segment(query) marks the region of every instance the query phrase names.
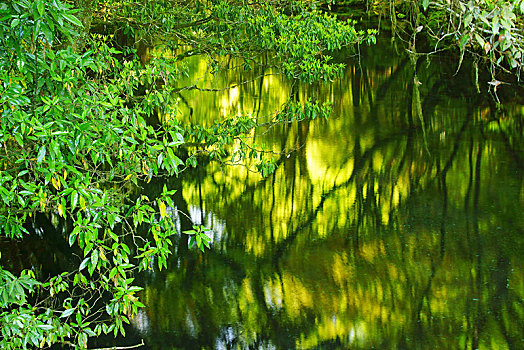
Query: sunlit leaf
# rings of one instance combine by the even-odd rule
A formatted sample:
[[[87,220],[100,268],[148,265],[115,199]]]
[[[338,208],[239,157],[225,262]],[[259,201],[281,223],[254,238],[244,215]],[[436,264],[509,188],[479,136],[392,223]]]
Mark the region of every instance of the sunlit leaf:
[[[64,218],[65,218],[65,214],[63,205],[62,204],[61,202],[58,207],[58,211],[60,216]]]
[[[65,13],[63,13],[62,16],[68,21],[77,26],[83,27],[82,23],[73,15]]]
[[[60,317],[61,318],[65,318],[71,315],[75,312],[76,309],[75,308],[71,308],[69,309],[65,309],[67,310],[63,311]]]
[[[46,154],[46,149],[45,145],[42,145],[39,150],[37,158],[37,163],[40,164],[44,161]]]
[[[73,190],[70,196],[71,208],[71,210],[74,210],[76,208],[78,201],[78,192],[75,190]]]
[[[77,236],[75,232],[73,231],[69,236],[69,245],[72,246],[73,246],[73,245],[75,241]]]
[[[36,0],[36,6],[39,14],[41,17],[44,13],[45,3],[44,5],[44,0]]]
[[[87,265],[90,260],[90,258],[88,257],[84,259],[81,263],[79,267],[79,271],[82,271]]]
[[[159,201],[159,207],[161,218],[163,218],[167,216],[166,204],[162,201]]]

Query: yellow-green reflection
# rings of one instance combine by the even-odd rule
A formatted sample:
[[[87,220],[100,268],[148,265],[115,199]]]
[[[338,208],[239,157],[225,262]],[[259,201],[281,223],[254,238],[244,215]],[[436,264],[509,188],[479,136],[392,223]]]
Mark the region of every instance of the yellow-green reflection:
[[[523,145],[522,106],[508,105],[508,116],[495,120],[487,97],[475,94],[467,73],[452,79],[453,67],[436,61],[413,66],[408,58],[395,56],[381,45],[362,54],[361,67],[350,59],[345,77],[329,85],[308,86],[296,85],[293,91],[300,100],[312,97],[333,102],[333,118],[257,131],[255,140],[282,154],[278,171],[265,180],[241,167],[224,167],[212,162],[203,170],[169,182],[180,187],[179,209],[187,208],[194,221],[214,228],[213,249],[203,254],[184,250],[182,241],[167,272],[151,272],[145,279],[145,290],[142,296],[147,308],[133,321],[153,348],[187,347],[198,348],[329,348],[513,349],[521,347],[524,316],[522,297],[524,293],[522,234],[524,227]],[[193,107],[192,119],[208,123],[218,116],[250,113],[259,116],[270,114],[290,95],[291,83],[276,76],[241,85],[236,89],[210,93],[189,92],[185,97],[188,112]],[[239,69],[206,81],[201,87],[226,87],[245,81],[251,76]],[[203,73],[198,60],[194,60],[195,72]],[[422,85],[413,85],[415,70]],[[414,89],[418,89],[420,99],[412,99]],[[422,109],[424,124],[416,114]]]

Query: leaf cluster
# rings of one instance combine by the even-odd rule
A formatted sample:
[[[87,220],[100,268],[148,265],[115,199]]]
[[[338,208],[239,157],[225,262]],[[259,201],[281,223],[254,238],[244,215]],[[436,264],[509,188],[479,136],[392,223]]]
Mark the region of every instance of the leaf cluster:
[[[524,41],[524,1],[520,0],[505,1],[495,0],[481,0],[455,1],[451,3],[441,0],[430,1],[425,0],[418,4],[407,2],[400,2],[411,8],[412,12],[417,13],[411,19],[414,25],[415,34],[424,29],[433,41],[436,50],[440,50],[447,45],[459,49],[461,53],[460,63],[466,50],[471,53],[481,61],[486,62],[495,81],[496,72],[500,70],[513,73],[518,79],[523,65],[524,49],[522,45]]]

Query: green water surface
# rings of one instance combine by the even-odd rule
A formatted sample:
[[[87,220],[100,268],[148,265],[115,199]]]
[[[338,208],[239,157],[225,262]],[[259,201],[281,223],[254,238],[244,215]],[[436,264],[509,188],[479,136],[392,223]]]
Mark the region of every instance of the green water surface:
[[[241,166],[225,167],[215,161],[166,182],[179,190],[176,209],[187,212],[194,223],[212,228],[212,249],[204,254],[185,248],[187,241],[179,241],[167,271],[151,271],[143,276],[143,301],[147,306],[131,322],[151,349],[191,348],[224,349],[524,349],[524,249],[524,157],[523,108],[512,85],[496,92],[510,97],[499,112],[485,82],[480,81],[478,94],[472,64],[465,62],[456,74],[457,60],[444,57],[411,59],[402,48],[385,40],[370,48],[361,48],[361,57],[340,54],[338,58],[348,65],[343,78],[331,83],[307,86],[284,79],[269,68],[246,73],[240,67],[220,76],[205,75],[205,60],[197,58],[189,65],[201,88],[218,89],[239,84],[257,75],[267,75],[231,89],[216,92],[182,91],[179,115],[191,115],[191,121],[209,124],[219,118],[247,114],[263,118],[275,112],[290,95],[301,101],[311,98],[332,103],[333,111],[331,118],[257,129],[252,141],[274,152],[279,169],[266,179]],[[179,217],[181,230],[191,228],[190,221],[173,211]],[[164,182],[151,183],[146,191],[158,192]],[[235,61],[222,63],[234,67]]]

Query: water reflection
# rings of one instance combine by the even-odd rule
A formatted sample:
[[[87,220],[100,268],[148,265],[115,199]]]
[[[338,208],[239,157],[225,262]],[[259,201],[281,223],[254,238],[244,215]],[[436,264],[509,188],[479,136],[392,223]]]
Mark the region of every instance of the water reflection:
[[[224,168],[214,163],[170,183],[181,187],[179,200],[194,221],[213,228],[213,249],[205,254],[179,249],[169,270],[144,277],[145,290],[142,296],[147,307],[133,322],[151,348],[298,348],[515,349],[523,347],[524,311],[523,240],[524,219],[523,152],[523,107],[509,102],[504,113],[496,111],[488,96],[476,94],[466,63],[456,78],[453,65],[443,56],[430,62],[396,55],[387,44],[364,50],[360,62],[349,60],[345,77],[329,85],[293,85],[277,77],[261,79],[228,91],[209,94],[190,92],[184,97],[193,111],[192,118],[209,122],[217,108],[227,115],[251,113],[262,116],[279,107],[291,91],[300,101],[312,97],[333,102],[334,114],[329,120],[319,120],[258,131],[256,138],[276,152],[298,149],[279,158],[280,167],[274,175],[264,179],[239,167]],[[214,86],[227,86],[245,80],[245,72],[231,71],[228,76],[215,78]]]

